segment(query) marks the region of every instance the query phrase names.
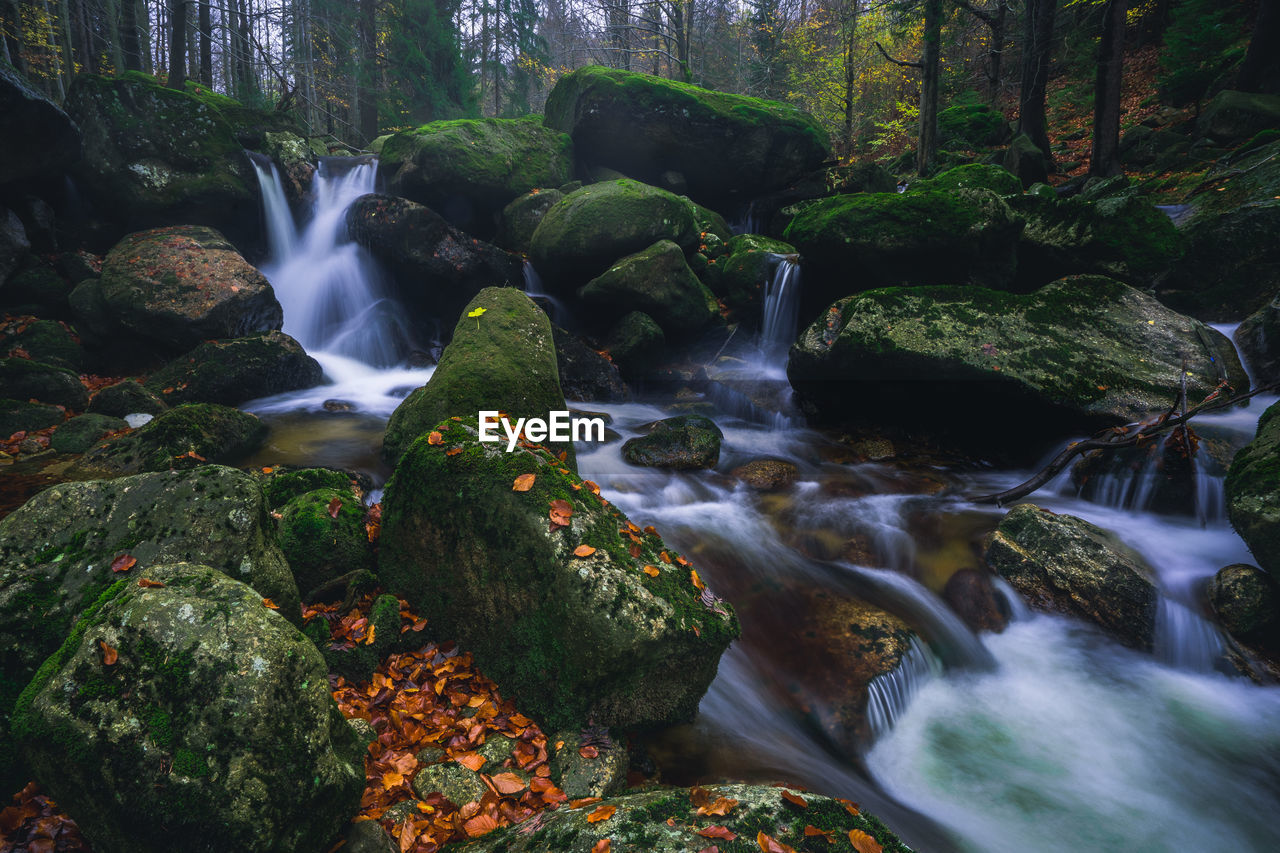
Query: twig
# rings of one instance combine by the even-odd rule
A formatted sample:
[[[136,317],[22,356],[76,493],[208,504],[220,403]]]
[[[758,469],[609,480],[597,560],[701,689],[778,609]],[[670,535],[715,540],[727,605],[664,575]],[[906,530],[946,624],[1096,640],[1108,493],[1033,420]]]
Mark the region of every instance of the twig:
[[[876,47],[884,57],[888,61],[899,66],[923,69],[923,63],[900,60],[891,56],[878,41],[874,43]]]

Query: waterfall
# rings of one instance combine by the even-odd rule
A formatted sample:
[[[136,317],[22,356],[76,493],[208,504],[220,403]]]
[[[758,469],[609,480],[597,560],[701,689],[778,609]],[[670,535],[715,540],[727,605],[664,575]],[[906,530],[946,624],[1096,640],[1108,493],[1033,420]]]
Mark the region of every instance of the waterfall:
[[[874,738],[878,738],[891,729],[906,710],[911,700],[929,680],[939,672],[939,665],[926,646],[917,638],[913,638],[907,652],[893,670],[875,677],[868,685],[867,719]]]
[[[547,292],[544,283],[533,265],[527,258],[522,261],[522,273],[524,285],[524,292],[543,309],[552,323],[560,326],[565,327],[569,318],[567,308],[561,300]]]
[[[1182,602],[1172,600],[1166,596],[1161,596],[1158,608],[1155,636],[1155,652],[1157,657],[1170,666],[1202,673],[1213,672],[1224,651],[1224,645],[1219,629]]]
[[[264,205],[264,218],[270,258],[275,261],[291,257],[296,249],[298,236],[291,211],[283,189],[282,180],[274,163],[268,156],[255,152],[248,153],[257,175]]]
[[[762,342],[765,346],[782,348],[783,352],[794,342],[797,332],[800,280],[800,269],[795,255],[779,255],[774,274],[765,291],[762,316],[761,335]]]

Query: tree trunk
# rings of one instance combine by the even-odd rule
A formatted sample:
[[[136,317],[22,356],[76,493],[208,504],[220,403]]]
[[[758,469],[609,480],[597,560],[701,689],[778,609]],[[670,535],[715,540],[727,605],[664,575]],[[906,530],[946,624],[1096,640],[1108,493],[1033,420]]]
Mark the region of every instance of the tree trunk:
[[[199,82],[211,91],[213,87],[212,58],[212,27],[211,8],[209,0],[199,0],[198,11],[199,45]]]
[[[991,30],[988,48],[988,66],[987,70],[990,100],[993,104],[999,99],[1001,92],[1001,84],[1002,62],[1006,38],[1006,25],[1008,10],[1008,0],[998,0],[997,7],[989,25]]]
[[[1044,153],[1048,161],[1052,161],[1051,148],[1047,131],[1046,102],[1047,84],[1054,22],[1057,0],[1028,0],[1023,50],[1022,74],[1018,126],[1019,132],[1027,135]]]
[[[925,16],[921,64],[922,76],[919,115],[919,124],[917,158],[917,171],[920,176],[927,176],[932,173],[936,164],[938,137],[937,123],[941,32],[943,12],[943,0],[925,0],[924,8]]]
[[[1267,93],[1280,93],[1280,0],[1260,0],[1259,10],[1248,49],[1237,78],[1237,88],[1241,91]]]
[[[17,0],[0,0],[0,32],[2,36],[0,40],[0,55],[14,66],[17,71],[25,76],[27,69],[21,52],[22,36],[22,26],[19,6]]]
[[[854,94],[857,78],[855,63],[855,49],[859,7],[858,0],[849,0],[845,10],[844,69],[844,100],[843,131],[846,153],[852,153],[854,130],[854,112],[855,100]]]
[[[376,96],[374,88],[376,77],[376,22],[375,18],[376,4],[375,0],[360,0],[357,39],[360,53],[357,75],[358,104],[357,115],[357,129],[366,144],[377,136],[378,122]]]
[[[1123,55],[1127,0],[1108,0],[1105,8],[1096,70],[1094,126],[1090,166],[1090,175],[1106,177],[1122,174],[1119,151]]]
[[[170,45],[168,63],[168,89],[183,90],[186,78],[186,45],[188,12],[186,0],[170,0]]]
[[[142,70],[141,48],[138,29],[137,12],[137,0],[122,0],[120,12],[120,38],[125,69],[138,71]]]

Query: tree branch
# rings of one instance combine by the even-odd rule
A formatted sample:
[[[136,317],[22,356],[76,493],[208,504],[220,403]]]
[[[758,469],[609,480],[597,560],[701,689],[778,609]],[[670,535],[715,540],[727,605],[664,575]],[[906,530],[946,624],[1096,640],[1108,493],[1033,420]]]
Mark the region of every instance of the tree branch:
[[[885,59],[896,65],[919,69],[923,69],[923,63],[919,62],[912,62],[900,60],[890,56],[880,43],[877,41],[875,45]]]

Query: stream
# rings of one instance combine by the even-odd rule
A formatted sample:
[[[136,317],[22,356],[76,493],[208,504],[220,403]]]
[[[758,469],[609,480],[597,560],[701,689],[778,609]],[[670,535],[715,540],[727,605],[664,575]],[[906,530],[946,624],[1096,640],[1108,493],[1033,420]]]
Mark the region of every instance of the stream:
[[[846,450],[789,411],[765,412],[732,391],[707,396],[725,439],[717,470],[678,474],[627,465],[617,442],[578,445],[578,468],[638,525],[655,525],[669,543],[693,559],[707,583],[739,610],[744,636],[727,651],[695,722],[655,737],[646,747],[673,783],[729,777],[762,782],[783,780],[861,802],[921,851],[1272,851],[1280,849],[1280,691],[1217,672],[1222,637],[1199,613],[1196,590],[1223,565],[1253,560],[1226,520],[1219,473],[1198,474],[1195,516],[1153,513],[1142,471],[1111,475],[1086,501],[1065,474],[1030,498],[1036,504],[1088,520],[1117,534],[1158,570],[1163,591],[1154,656],[1126,650],[1086,623],[1029,612],[1009,589],[1004,592],[1013,620],[1002,633],[975,636],[941,600],[940,591],[955,570],[979,568],[979,544],[1005,512],[964,497],[1007,489],[1032,473],[926,460],[852,461]],[[323,161],[314,181],[315,209],[302,228],[295,227],[273,166],[257,161],[273,255],[263,267],[285,309],[285,329],[319,360],[331,384],[246,404],[273,428],[262,464],[331,465],[366,471],[380,484],[389,473],[377,455],[384,422],[403,396],[429,378],[432,369],[407,367],[416,342],[373,259],[343,235],[345,206],[376,185],[376,162]],[[842,673],[809,654],[814,623],[794,601],[816,590],[866,600],[905,619],[922,638],[897,670],[872,682],[868,719],[873,738],[853,755],[811,723]],[[800,270],[782,258],[766,301],[762,340],[733,350],[741,375],[777,384],[785,380],[786,347],[796,332]],[[621,404],[583,403],[576,407],[608,414],[623,439],[671,413],[668,398]],[[727,472],[761,456],[791,462],[799,474],[782,492],[757,493]],[[1221,434],[1247,440],[1272,398],[1259,398],[1247,408],[1197,419]]]

